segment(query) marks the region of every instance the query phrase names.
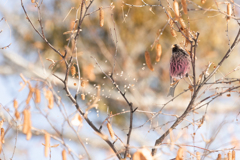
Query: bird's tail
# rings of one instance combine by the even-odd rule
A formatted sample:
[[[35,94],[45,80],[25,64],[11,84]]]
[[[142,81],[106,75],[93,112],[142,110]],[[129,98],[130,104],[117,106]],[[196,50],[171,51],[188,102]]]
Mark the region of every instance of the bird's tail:
[[[175,89],[178,83],[179,83],[178,81],[175,85],[171,86],[170,87],[169,91],[167,96],[171,96],[174,97],[174,95]]]

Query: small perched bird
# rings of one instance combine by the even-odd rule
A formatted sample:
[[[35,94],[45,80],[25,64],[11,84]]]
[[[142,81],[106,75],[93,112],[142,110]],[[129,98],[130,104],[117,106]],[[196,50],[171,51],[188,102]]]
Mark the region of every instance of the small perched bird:
[[[185,77],[188,77],[188,73],[190,69],[191,61],[189,54],[182,48],[179,45],[175,44],[172,47],[172,55],[170,61],[170,81],[170,87],[169,92],[167,96],[172,95],[170,96],[174,97],[174,92],[176,87],[179,82],[179,80]]]

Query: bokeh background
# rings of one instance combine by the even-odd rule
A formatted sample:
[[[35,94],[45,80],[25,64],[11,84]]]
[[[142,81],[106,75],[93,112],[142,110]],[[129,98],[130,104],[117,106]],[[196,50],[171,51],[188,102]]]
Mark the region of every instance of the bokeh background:
[[[130,145],[132,154],[141,147],[146,146],[150,149],[154,146],[155,140],[161,136],[176,119],[176,115],[181,116],[191,97],[191,91],[185,93],[165,106],[161,114],[154,118],[151,117],[162,108],[161,107],[172,98],[166,96],[169,88],[169,61],[171,54],[171,45],[183,43],[184,39],[179,32],[175,38],[170,34],[170,28],[167,24],[167,17],[162,7],[152,7],[152,12],[149,6],[137,7],[129,7],[120,0],[109,1],[95,0],[88,12],[93,12],[100,7],[104,7],[104,27],[99,27],[99,12],[95,12],[86,17],[82,25],[82,30],[77,42],[77,54],[81,78],[87,82],[86,88],[80,91],[86,94],[86,100],[77,99],[81,107],[84,111],[96,96],[97,86],[101,86],[101,97],[97,107],[92,109],[88,116],[95,125],[99,127],[109,114],[120,114],[110,119],[113,129],[123,142],[126,143],[129,121],[129,109],[125,101],[111,83],[102,72],[92,57],[96,59],[104,72],[111,73],[114,61],[116,47],[114,42],[117,36],[117,53],[115,59],[116,65],[114,73],[114,78],[122,91],[126,91],[126,96],[138,110],[134,113],[133,130]],[[68,159],[87,159],[86,153],[79,140],[78,135],[86,147],[92,159],[117,159],[109,147],[88,125],[84,120],[80,126],[70,127],[66,120],[61,113],[60,108],[64,108],[67,114],[67,118],[71,121],[77,113],[75,108],[66,95],[61,82],[51,74],[55,73],[61,77],[65,75],[65,68],[62,60],[39,36],[33,29],[27,20],[19,1],[7,0],[0,2],[0,18],[5,17],[0,23],[0,48],[12,44],[8,47],[0,50],[0,101],[1,105],[0,112],[0,117],[6,119],[3,126],[6,132],[1,159],[10,159],[14,153],[13,159],[50,159],[44,156],[44,130],[57,137],[57,132],[53,128],[57,129],[70,149],[77,154],[72,157],[68,153]],[[239,115],[239,90],[228,94],[232,96],[224,95],[190,115],[173,131],[174,143],[181,144],[186,150],[184,154],[187,159],[194,159],[193,154],[197,151],[201,153],[203,159],[216,159],[218,152],[225,156],[233,147],[239,157],[240,126],[238,121]],[[181,16],[192,31],[200,33],[197,51],[196,70],[198,75],[205,69],[209,62],[213,63],[209,72],[215,67],[225,54],[237,34],[239,27],[236,20],[232,19],[226,22],[226,16],[217,11],[216,1],[220,10],[225,13],[228,1],[220,1],[208,0],[203,4],[198,0],[189,0],[188,5],[189,10],[188,15]],[[77,0],[66,1],[60,0],[42,1],[41,9],[42,19],[46,39],[62,53],[66,49],[71,57],[71,47],[67,46],[69,34],[62,34],[73,29],[74,21],[78,15],[76,12],[81,2]],[[220,78],[232,71],[239,65],[240,54],[238,45],[229,58],[225,61],[216,74],[210,81]],[[41,91],[41,103],[35,104],[33,98],[28,106],[25,102],[29,92],[28,86],[20,91],[23,81],[20,77],[20,72],[33,86],[38,85]],[[23,122],[22,111],[26,108],[30,108],[32,124],[32,140],[26,140],[26,135],[21,132],[21,126]],[[44,97],[44,88],[48,88],[46,83],[53,87],[56,94],[63,101],[59,107],[56,103],[53,109],[48,109],[47,101]],[[162,145],[158,152],[157,159],[170,159],[176,156],[178,146]],[[40,30],[37,7],[29,0],[23,0],[24,5],[32,21],[38,30]],[[239,83],[214,85],[199,96],[197,102],[212,94],[223,90]],[[67,148],[58,141],[51,138],[51,144],[61,144],[51,149],[51,159],[62,159],[61,151]],[[146,50],[150,52],[154,69],[152,72],[147,68],[144,56]],[[160,43],[162,47],[162,54],[160,62],[156,63],[155,58],[156,52],[154,44]],[[176,95],[188,88],[188,83],[182,79],[176,90]],[[12,103],[15,98],[19,104],[18,110],[22,114],[18,121],[14,116],[15,110]],[[78,87],[73,84],[78,82],[77,78],[70,77],[69,86],[73,95]],[[239,1],[236,0],[233,5],[235,9],[235,16],[239,17]],[[228,75],[228,78],[240,78],[239,69]],[[143,5],[143,1],[137,0],[123,1],[130,4]],[[118,150],[123,149],[122,143],[118,140],[115,145]],[[56,61],[56,65],[52,68],[48,68],[51,63],[46,58]],[[172,1],[162,0],[163,6],[172,5]],[[147,4],[159,4],[158,0],[147,0]],[[109,136],[105,122],[102,131]],[[198,128],[199,121],[205,116],[204,123]],[[164,142],[169,143],[171,138],[167,137]],[[111,2],[115,6],[113,10],[110,6]],[[156,42],[159,30],[161,34]],[[207,9],[202,11],[201,7]],[[17,124],[12,119],[16,120]]]

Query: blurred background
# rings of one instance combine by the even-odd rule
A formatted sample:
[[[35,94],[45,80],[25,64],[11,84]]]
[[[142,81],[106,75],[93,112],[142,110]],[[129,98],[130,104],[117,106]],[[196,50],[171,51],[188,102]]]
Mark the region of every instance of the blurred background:
[[[183,44],[185,39],[179,32],[175,38],[171,34],[167,16],[162,7],[158,6],[143,6],[142,0],[110,1],[95,0],[89,9],[90,14],[83,20],[80,35],[77,41],[77,55],[72,53],[72,47],[67,45],[70,35],[65,32],[71,31],[79,14],[76,10],[82,2],[77,0],[66,1],[60,0],[52,0],[50,1],[41,1],[41,16],[46,39],[63,54],[65,50],[69,51],[67,57],[76,56],[74,63],[78,60],[81,80],[86,81],[86,87],[81,89],[81,94],[85,94],[85,101],[78,97],[78,102],[82,110],[86,110],[96,97],[98,88],[100,87],[100,98],[97,107],[91,109],[88,115],[90,120],[98,127],[103,126],[103,133],[109,135],[105,119],[111,114],[119,114],[110,119],[114,132],[121,139],[114,144],[118,150],[124,149],[122,142],[126,143],[129,124],[129,108],[127,104],[108,78],[102,73],[101,69],[109,75],[116,63],[113,77],[121,90],[126,93],[128,100],[133,103],[134,108],[139,107],[134,114],[133,129],[130,144],[132,154],[145,145],[150,151],[156,141],[171,125],[185,110],[191,98],[191,92],[187,91],[177,98],[170,102],[171,98],[166,96],[170,85],[169,78],[169,62],[171,55],[171,45],[176,44]],[[50,159],[44,155],[44,136],[45,130],[52,135],[51,145],[61,144],[59,146],[51,148],[51,159],[61,159],[63,150],[67,150],[67,159],[89,159],[83,146],[85,146],[92,159],[117,159],[111,149],[88,125],[84,120],[78,124],[74,123],[78,114],[75,107],[66,95],[61,81],[51,75],[54,73],[60,77],[64,77],[66,68],[60,56],[55,53],[41,38],[34,30],[28,21],[19,1],[7,0],[0,2],[0,18],[5,17],[0,22],[0,84],[1,91],[0,96],[0,117],[5,120],[3,127],[5,131],[5,142],[2,146],[1,159],[30,159]],[[190,114],[173,132],[171,137],[166,138],[158,151],[157,159],[171,159],[176,157],[177,150],[181,145],[185,150],[184,155],[186,159],[197,159],[193,155],[199,152],[203,159],[216,159],[218,153],[226,156],[229,150],[234,149],[239,158],[240,137],[239,112],[239,90],[223,95],[214,101],[198,109],[194,114]],[[197,50],[196,71],[197,78],[206,68],[209,62],[213,63],[209,69],[210,73],[226,53],[238,33],[239,25],[235,19],[226,20],[227,3],[231,3],[236,17],[240,17],[239,2],[207,0],[204,4],[199,0],[189,0],[188,5],[188,15],[183,14],[182,7],[179,0],[181,15],[192,32],[200,32]],[[209,82],[213,82],[229,73],[228,78],[240,78],[239,68],[239,47],[238,45]],[[212,94],[225,90],[226,88],[239,85],[239,82],[234,83],[213,85],[202,90],[197,99],[196,103]],[[31,111],[32,135],[31,140],[26,140],[26,135],[22,133],[21,129],[23,122],[23,111],[27,108]],[[38,20],[38,11],[36,5],[29,0],[23,0],[25,8],[31,20],[37,29],[41,32]],[[41,95],[41,103],[35,103],[33,96],[28,105],[26,103],[29,93],[28,84],[23,88],[24,83],[20,72],[30,84],[39,88]],[[54,94],[55,101],[53,109],[49,109],[45,93],[49,88]],[[69,85],[71,93],[76,94],[78,79],[70,75]],[[174,94],[182,93],[189,86],[188,81],[181,80]],[[144,51],[149,51],[154,69],[153,72],[146,66]],[[104,27],[99,27],[99,7],[103,7],[104,13]],[[160,61],[156,63],[156,46],[159,42],[162,47],[162,53]],[[15,116],[14,99],[18,102],[19,120]],[[172,1],[160,1],[164,7],[172,6]],[[143,1],[151,5],[161,3],[156,0]],[[165,107],[158,116],[154,116],[163,106]],[[52,67],[49,59],[53,60],[56,64]],[[173,147],[166,144],[174,141]],[[124,3],[137,5],[130,7]],[[117,37],[117,54],[115,44]],[[206,101],[195,107],[203,105]],[[94,59],[98,62],[97,66]]]

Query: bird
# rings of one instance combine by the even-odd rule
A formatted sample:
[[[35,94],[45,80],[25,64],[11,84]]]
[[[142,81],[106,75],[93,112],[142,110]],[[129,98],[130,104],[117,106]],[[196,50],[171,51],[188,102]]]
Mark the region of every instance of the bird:
[[[177,44],[174,44],[172,47],[172,55],[170,59],[170,66],[169,70],[170,78],[170,87],[169,92],[167,96],[171,96],[174,97],[174,92],[176,87],[181,79],[185,77],[188,77],[188,73],[190,70],[191,63],[191,59],[188,53],[182,48]]]

